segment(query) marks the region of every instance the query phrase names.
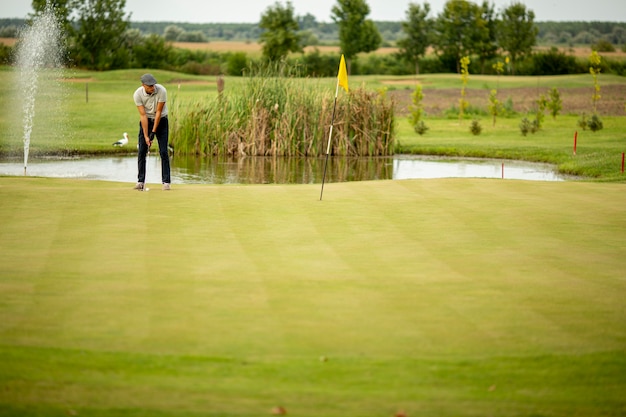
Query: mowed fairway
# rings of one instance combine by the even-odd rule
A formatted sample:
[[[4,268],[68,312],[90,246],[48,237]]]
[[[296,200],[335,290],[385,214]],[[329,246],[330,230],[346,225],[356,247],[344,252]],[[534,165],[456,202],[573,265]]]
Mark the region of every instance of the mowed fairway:
[[[285,409],[289,416],[392,416],[402,411],[408,416],[623,416],[626,410],[626,185],[576,182],[558,183],[471,179],[384,181],[326,184],[323,201],[319,201],[320,185],[175,185],[172,191],[132,192],[130,184],[35,178],[0,178],[0,416],[267,416]]]

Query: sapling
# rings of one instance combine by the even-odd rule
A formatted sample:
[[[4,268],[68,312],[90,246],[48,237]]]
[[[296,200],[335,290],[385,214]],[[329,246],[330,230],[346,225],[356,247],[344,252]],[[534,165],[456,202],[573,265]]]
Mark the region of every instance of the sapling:
[[[545,116],[545,110],[548,104],[548,100],[546,99],[545,95],[542,94],[536,102],[537,106],[535,121],[537,130],[538,130],[542,127]]]
[[[497,85],[496,89],[491,89],[489,97],[489,106],[488,106],[490,114],[493,116],[493,126],[495,126],[497,116],[499,115],[502,108],[502,103],[498,100],[497,95],[497,90],[499,86],[499,75],[503,72],[504,68],[504,64],[502,62],[498,62],[493,65],[493,67],[498,75]]]
[[[461,77],[462,83],[461,97],[459,100],[459,120],[463,119],[464,112],[466,108],[470,105],[465,98],[466,96],[466,91],[465,91],[469,78],[469,70],[470,60],[469,55],[461,58],[460,62],[461,66]]]
[[[589,128],[594,132],[603,128],[603,125],[601,120],[597,113],[597,103],[600,98],[600,86],[598,80],[598,76],[601,71],[601,57],[595,49],[591,54],[589,59],[590,65],[589,70],[593,78],[594,86],[594,91],[592,95],[593,113],[592,118],[588,124]]]
[[[416,133],[421,135],[425,133],[428,129],[428,128],[422,119],[423,114],[424,114],[422,101],[423,99],[422,86],[418,84],[412,94],[412,103],[409,107],[410,112],[409,119],[410,124],[412,125]]]
[[[562,101],[560,97],[560,94],[557,88],[552,88],[549,93],[550,97],[546,104],[547,108],[549,109],[550,113],[555,120],[560,111],[562,108]]]
[[[601,63],[601,56],[594,50],[591,54],[589,58],[590,66],[589,70],[593,78],[594,86],[594,91],[592,95],[593,111],[595,115],[597,112],[597,103],[600,98],[600,88],[598,80],[598,75],[601,71],[600,65]]]

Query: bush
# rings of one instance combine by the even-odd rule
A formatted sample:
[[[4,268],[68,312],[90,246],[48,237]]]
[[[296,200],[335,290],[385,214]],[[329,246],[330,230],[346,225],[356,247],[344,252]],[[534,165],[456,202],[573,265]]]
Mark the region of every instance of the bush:
[[[242,76],[244,71],[249,65],[247,54],[243,52],[236,52],[227,54],[226,59],[226,74],[234,76]]]
[[[302,57],[302,61],[304,65],[306,74],[307,76],[318,77],[329,77],[337,74],[337,69],[338,65],[336,56],[328,54],[321,54],[319,49],[315,48],[313,52],[305,53]]]
[[[560,51],[556,47],[552,47],[548,52],[539,52],[533,55],[529,75],[560,75],[582,73],[588,72],[586,68],[582,68],[574,56],[568,55]]]
[[[524,117],[521,121],[519,125],[520,130],[523,136],[527,136],[528,133],[531,132],[531,128],[532,128],[530,120],[526,117]]]
[[[595,132],[603,129],[603,123],[599,116],[597,114],[593,114],[587,124],[587,125],[592,132]]]
[[[425,134],[429,129],[427,125],[423,122],[425,121],[419,121],[414,127],[415,132],[421,135]]]
[[[372,53],[360,58],[358,61],[358,65],[353,74],[358,75],[372,75],[376,74],[395,75],[402,75],[411,74],[413,71],[413,67],[403,60],[399,60],[393,54],[385,55]]]
[[[479,120],[475,118],[475,119],[472,120],[470,127],[470,131],[473,135],[477,136],[478,134],[479,136],[482,131],[482,127]]]
[[[12,55],[13,49],[10,47],[6,45],[2,44],[0,44],[0,64],[7,65],[11,63],[12,59]]]
[[[189,61],[183,65],[178,68],[179,71],[187,74],[200,75],[217,75],[221,74],[221,67],[219,63],[201,63],[193,61]]]
[[[177,40],[179,42],[187,42],[204,43],[208,41],[207,37],[206,37],[202,31],[194,31],[188,32],[184,31],[178,35]]]
[[[19,36],[19,32],[18,27],[14,25],[10,25],[10,26],[1,27],[0,30],[0,37],[5,38],[16,38]]]
[[[615,47],[608,40],[604,39],[599,39],[595,44],[591,45],[591,49],[596,51],[599,52],[615,52]]]

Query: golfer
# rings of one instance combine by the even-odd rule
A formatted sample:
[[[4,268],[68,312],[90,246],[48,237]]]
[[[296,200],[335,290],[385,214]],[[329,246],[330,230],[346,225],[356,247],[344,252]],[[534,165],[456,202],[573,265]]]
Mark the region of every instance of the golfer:
[[[169,133],[167,101],[167,90],[162,85],[158,84],[155,78],[148,73],[141,76],[140,80],[143,85],[134,92],[134,101],[138,109],[140,116],[140,120],[138,138],[138,181],[134,189],[143,190],[145,185],[146,169],[146,160],[147,154],[155,136],[158,141],[159,149],[161,160],[163,190],[170,190],[170,165],[168,151],[168,143]]]

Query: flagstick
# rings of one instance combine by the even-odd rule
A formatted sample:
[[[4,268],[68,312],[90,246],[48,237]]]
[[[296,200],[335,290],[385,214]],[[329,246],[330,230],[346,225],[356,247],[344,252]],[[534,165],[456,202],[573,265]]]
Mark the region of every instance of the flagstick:
[[[339,87],[339,79],[337,82],[335,98],[334,99],[334,104],[330,127],[328,143],[327,147],[325,163],[322,183],[320,197],[320,202],[322,199],[323,193],[328,161],[331,147],[331,143],[334,124],[335,113]]]

